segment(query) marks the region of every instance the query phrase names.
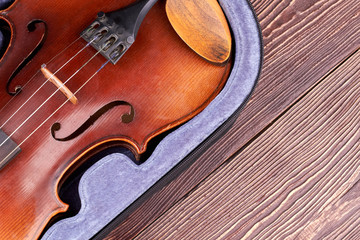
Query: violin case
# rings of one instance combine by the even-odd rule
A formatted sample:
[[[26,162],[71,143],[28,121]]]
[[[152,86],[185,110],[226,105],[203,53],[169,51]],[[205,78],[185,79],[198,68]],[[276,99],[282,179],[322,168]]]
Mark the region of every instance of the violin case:
[[[90,239],[132,205],[146,192],[156,187],[162,179],[170,182],[172,173],[195,161],[197,156],[210,146],[212,142],[229,128],[249,98],[257,82],[262,64],[263,52],[261,31],[258,22],[251,5],[247,0],[219,0],[232,30],[233,42],[234,60],[230,76],[222,91],[200,114],[167,135],[157,143],[150,156],[141,164],[136,164],[131,158],[128,151],[120,148],[110,149],[91,159],[87,163],[90,167],[84,166],[67,184],[60,194],[62,198],[80,210],[75,216],[63,219],[53,224],[43,235],[41,239]],[[2,37],[0,33],[0,46]],[[5,0],[0,0],[3,4]]]

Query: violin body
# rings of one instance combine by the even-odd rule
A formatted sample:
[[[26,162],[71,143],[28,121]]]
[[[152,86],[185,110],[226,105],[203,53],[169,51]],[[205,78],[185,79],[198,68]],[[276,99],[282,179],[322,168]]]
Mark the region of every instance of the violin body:
[[[225,83],[229,72],[230,61],[218,66],[203,59],[184,43],[171,26],[165,13],[165,1],[160,1],[151,9],[141,25],[135,42],[116,65],[109,63],[102,67],[106,61],[93,47],[86,47],[86,42],[80,38],[80,34],[94,19],[99,11],[108,12],[116,10],[131,4],[131,0],[112,1],[108,0],[87,2],[68,0],[38,0],[26,1],[18,0],[8,8],[0,13],[0,20],[7,23],[12,31],[9,47],[0,61],[0,122],[1,130],[20,146],[21,151],[4,166],[0,170],[0,239],[33,239],[38,238],[51,219],[56,215],[67,210],[68,206],[58,197],[58,190],[66,178],[83,162],[89,157],[109,146],[123,146],[129,148],[137,159],[145,152],[148,142],[156,136],[189,120],[201,111],[218,93]],[[73,105],[60,91],[50,97],[58,88],[53,84],[48,82],[40,70],[43,64],[63,82],[70,78],[66,85],[76,96],[78,103]],[[14,71],[42,40],[43,45],[29,62],[14,76]],[[11,96],[6,89],[13,93],[18,85],[23,86],[18,94]],[[13,75],[11,81],[7,80]]]

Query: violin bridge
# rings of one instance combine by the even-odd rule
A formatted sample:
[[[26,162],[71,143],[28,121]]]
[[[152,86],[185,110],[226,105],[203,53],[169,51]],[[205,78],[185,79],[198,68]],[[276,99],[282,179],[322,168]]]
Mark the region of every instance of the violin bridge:
[[[78,100],[72,92],[65,86],[61,80],[60,80],[52,73],[47,69],[45,64],[44,63],[41,67],[41,71],[45,77],[46,78],[58,88],[69,100],[71,102],[75,105],[78,103]]]

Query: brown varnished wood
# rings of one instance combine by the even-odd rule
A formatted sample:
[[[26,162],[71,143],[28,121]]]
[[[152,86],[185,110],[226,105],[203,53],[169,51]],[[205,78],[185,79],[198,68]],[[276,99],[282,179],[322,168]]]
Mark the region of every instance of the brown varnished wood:
[[[211,62],[220,64],[225,62],[229,59],[231,50],[231,34],[224,13],[216,0],[189,0],[185,1],[171,0],[167,0],[166,5],[166,9],[167,15],[171,23],[175,30],[179,35],[193,50],[206,59]]]
[[[229,72],[229,63],[223,66],[216,66],[201,58],[179,38],[166,17],[164,1],[160,1],[151,10],[141,26],[135,43],[116,66],[108,64],[77,94],[78,105],[67,103],[21,146],[22,152],[0,171],[0,237],[8,239],[32,239],[38,236],[52,216],[66,210],[67,206],[58,198],[57,191],[61,178],[82,161],[82,157],[106,144],[124,144],[131,147],[133,152],[140,154],[146,150],[147,143],[151,138],[184,122],[200,112],[216,95],[221,89]],[[0,113],[0,126],[47,80],[40,71],[41,65],[45,63],[50,72],[54,72],[76,53],[87,44],[78,37],[80,33],[94,19],[98,11],[109,12],[131,4],[131,0],[117,1],[106,0],[85,4],[81,1],[49,1],[45,0],[27,1],[18,0],[8,9],[0,13],[0,18],[10,23],[13,33],[10,46],[0,63],[1,89],[0,108],[4,107]],[[38,42],[45,28],[39,25],[35,32],[29,33],[26,28],[27,24],[34,19],[41,19],[46,22],[49,30],[47,39],[42,49],[12,82],[11,88],[27,83],[22,92],[8,103],[10,97],[5,91],[6,81],[14,69]],[[129,111],[129,106],[119,106],[112,109],[105,114],[80,136],[68,141],[57,141],[51,136],[50,129],[54,123],[58,122],[62,125],[55,137],[63,138],[72,133],[97,110],[113,101],[126,101],[135,108],[135,119],[130,123],[121,123],[121,116]],[[22,127],[11,138],[19,144],[67,99],[60,91]],[[52,83],[46,83],[18,114],[1,129],[9,135],[41,104],[57,89]],[[65,85],[74,93],[106,60],[100,55],[95,58],[72,79]],[[91,48],[87,48],[55,75],[64,82],[89,59],[97,52]]]
[[[292,107],[327,76],[338,71],[333,71],[359,47],[359,6],[357,0],[341,1],[331,1],[293,0],[289,1],[253,0],[251,2],[260,21],[264,39],[264,67],[253,96],[241,113],[231,129],[207,150],[187,169],[178,177],[166,186],[161,188],[143,203],[111,232],[106,239],[132,239],[139,235],[138,239],[157,239],[157,231],[164,233],[160,238],[173,239],[182,238],[176,233],[185,232],[192,236],[184,239],[241,239],[241,237],[226,234],[230,232],[245,232],[243,224],[232,224],[233,219],[246,211],[251,212],[251,208],[242,207],[263,203],[267,198],[256,197],[255,193],[266,194],[266,191],[256,191],[255,187],[256,181],[250,182],[251,174],[240,176],[246,160],[249,164],[244,167],[252,166],[252,162],[262,164],[253,173],[267,170],[276,159],[272,158],[272,162],[267,164],[258,156],[264,148],[263,142],[256,147],[253,143],[266,137],[259,137],[268,129],[272,128],[282,115]],[[358,239],[360,228],[353,224],[354,230],[341,239]],[[239,182],[250,190],[242,193],[241,186],[234,183],[240,177],[249,180],[250,185]],[[282,123],[300,118],[293,112]],[[333,213],[341,213],[341,204],[335,204]],[[343,218],[345,224],[351,224],[356,214],[348,218]],[[265,181],[261,187],[271,190],[273,185]],[[249,225],[258,223],[259,228],[268,226],[255,219]],[[277,141],[279,137],[274,134],[266,134],[272,141]],[[286,178],[291,175],[279,175],[275,173],[272,177],[278,179],[282,177]],[[223,238],[213,234],[212,230],[224,233]],[[287,128],[282,128],[279,132],[292,131],[290,123]],[[252,216],[258,214],[260,220],[265,212],[255,211]],[[344,81],[343,76],[338,76],[330,81]],[[286,227],[293,228],[289,224],[280,223],[277,227]],[[343,231],[343,227],[335,227],[328,230]],[[318,227],[307,228],[308,232],[317,231]],[[217,197],[217,202],[208,203],[212,197]],[[225,184],[232,184],[233,188],[224,187]],[[306,105],[320,103],[314,100]],[[354,210],[357,205],[350,202]],[[219,188],[214,189],[214,184],[218,184]],[[340,71],[348,71],[348,66]],[[272,236],[266,239],[279,239]],[[325,219],[330,211],[323,215]],[[251,143],[251,150],[246,150]],[[291,138],[297,141],[296,135]],[[325,239],[333,239],[333,235]],[[359,100],[354,100],[355,106]],[[313,218],[321,217],[315,214]],[[257,239],[252,236],[247,239]],[[328,91],[335,91],[336,87]],[[308,142],[303,140],[299,144]],[[245,150],[248,157],[244,157]],[[246,224],[246,220],[239,222]],[[226,210],[222,207],[227,204]],[[190,223],[186,224],[184,218]],[[346,85],[345,81],[340,86]],[[308,127],[314,127],[311,123]],[[328,219],[334,220],[334,216]],[[355,191],[359,192],[358,186]]]
[[[230,161],[219,168],[193,191],[190,196],[176,203],[171,210],[161,216],[153,224],[134,239],[359,239],[351,236],[353,231],[359,231],[360,217],[360,141],[360,109],[359,100],[360,90],[360,51],[358,50],[291,108],[260,136]]]

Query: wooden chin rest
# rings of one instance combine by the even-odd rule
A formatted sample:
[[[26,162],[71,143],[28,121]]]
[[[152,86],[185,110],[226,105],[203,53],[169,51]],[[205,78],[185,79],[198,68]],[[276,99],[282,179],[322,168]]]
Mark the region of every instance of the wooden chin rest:
[[[167,0],[166,5],[166,10],[167,16],[171,24],[177,33],[189,47],[193,49],[198,54],[207,60],[213,63],[220,64],[224,63],[229,59],[231,50],[231,35],[227,21],[221,8],[216,0],[190,0],[186,1],[174,0]]]

